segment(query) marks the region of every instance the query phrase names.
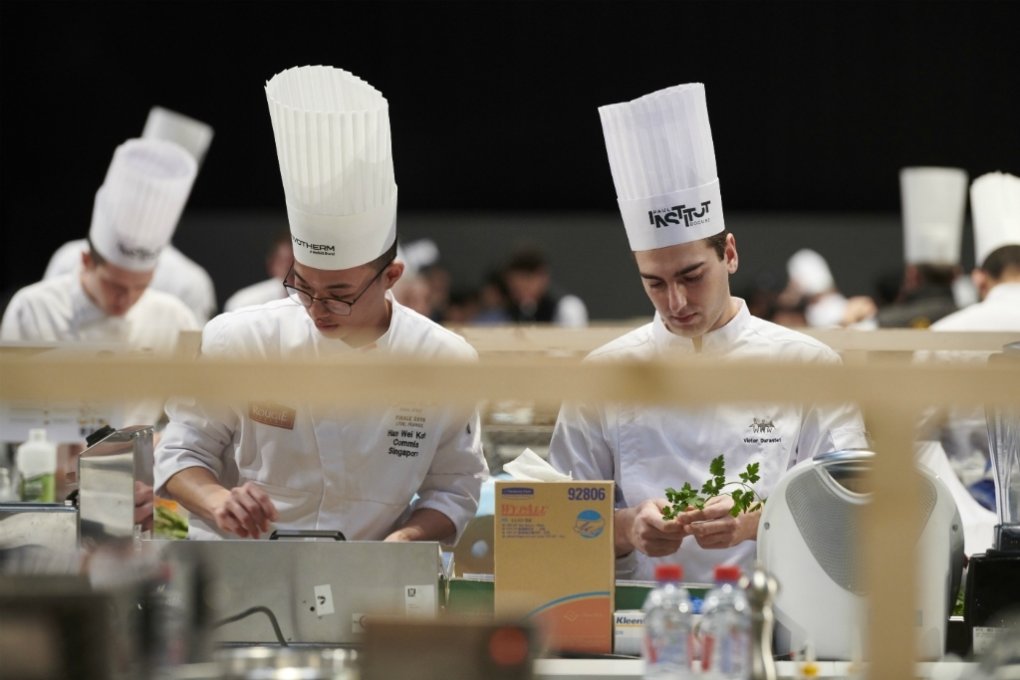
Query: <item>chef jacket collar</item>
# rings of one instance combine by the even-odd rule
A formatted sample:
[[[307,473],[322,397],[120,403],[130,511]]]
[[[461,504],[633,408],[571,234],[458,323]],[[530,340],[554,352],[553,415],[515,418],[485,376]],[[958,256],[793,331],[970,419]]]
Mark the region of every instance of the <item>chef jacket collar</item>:
[[[82,284],[79,271],[68,275],[73,278],[72,284],[71,305],[72,317],[78,327],[99,321],[108,316],[93,302],[86,292]]]
[[[351,348],[341,340],[323,338],[314,328],[314,321],[306,313],[306,323],[310,324],[310,328],[313,333],[313,337],[319,337],[322,345],[317,345],[311,349],[314,357],[320,352],[330,353],[335,352],[353,352],[390,351],[393,342],[394,332],[394,326],[399,323],[398,319],[400,315],[396,310],[400,305],[394,297],[391,290],[387,290],[384,295],[391,305],[391,312],[389,325],[380,337],[364,346],[356,348]]]
[[[720,353],[726,351],[735,344],[743,328],[750,318],[750,314],[744,301],[740,298],[732,298],[738,302],[738,310],[732,319],[723,326],[707,333],[702,336],[702,353]],[[656,349],[660,352],[695,352],[693,340],[673,333],[666,328],[660,316],[657,311],[653,321],[653,338]]]
[[[1013,297],[1020,297],[1020,283],[1012,282],[1004,282],[996,285],[989,290],[984,301],[994,300],[999,301],[1000,299],[1004,301],[1008,298]]]

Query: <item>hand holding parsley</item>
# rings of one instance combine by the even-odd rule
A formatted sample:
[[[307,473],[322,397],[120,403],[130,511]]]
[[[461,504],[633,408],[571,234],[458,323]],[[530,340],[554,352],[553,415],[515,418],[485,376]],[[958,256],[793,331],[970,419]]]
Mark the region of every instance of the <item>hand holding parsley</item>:
[[[701,486],[700,492],[694,489],[688,481],[681,489],[667,488],[665,494],[670,504],[662,509],[663,519],[674,519],[690,508],[704,509],[705,504],[709,499],[722,495],[730,495],[735,503],[729,513],[735,518],[742,513],[758,511],[765,501],[755,491],[751,485],[759,481],[759,462],[749,463],[744,471],[739,474],[740,481],[726,482],[724,455],[719,455],[710,462],[710,472],[712,477]],[[738,486],[732,491],[724,492],[725,487]]]

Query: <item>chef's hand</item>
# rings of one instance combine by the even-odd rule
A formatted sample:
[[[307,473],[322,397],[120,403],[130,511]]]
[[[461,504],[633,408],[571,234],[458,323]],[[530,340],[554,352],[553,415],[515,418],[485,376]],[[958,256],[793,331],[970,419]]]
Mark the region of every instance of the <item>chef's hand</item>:
[[[134,483],[134,524],[140,524],[143,531],[151,530],[153,525],[153,487],[136,480]]]
[[[229,490],[223,489],[212,502],[211,516],[220,530],[235,534],[242,538],[251,537],[256,538],[269,530],[272,522],[278,519],[278,513],[268,494],[254,483],[249,481],[240,486]]]
[[[662,517],[662,508],[669,504],[665,499],[649,499],[634,507],[617,510],[614,516],[615,534],[615,549],[617,557],[621,557],[635,550],[650,556],[657,557],[673,554],[678,550],[685,535],[684,527],[677,519],[667,520]]]
[[[718,549],[732,547],[743,541],[756,538],[760,511],[743,513],[735,517],[729,514],[733,506],[733,499],[728,494],[708,499],[703,510],[688,510],[681,514],[677,521],[683,526],[685,533],[694,537],[700,547],[707,549]]]

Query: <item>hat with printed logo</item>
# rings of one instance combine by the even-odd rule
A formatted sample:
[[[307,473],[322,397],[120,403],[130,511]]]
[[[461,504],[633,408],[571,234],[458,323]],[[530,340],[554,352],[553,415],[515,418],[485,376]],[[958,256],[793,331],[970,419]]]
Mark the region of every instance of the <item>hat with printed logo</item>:
[[[723,232],[724,223],[715,156],[703,83],[689,83],[660,90],[631,101],[603,106],[599,108],[609,162],[617,194],[619,207],[632,251],[643,251],[695,241]]]
[[[1006,173],[994,172],[979,176],[971,185],[970,191],[975,241],[975,261],[979,267],[994,250],[1007,245],[1020,245],[1020,177]]]
[[[907,167],[900,170],[900,182],[904,237],[905,263],[913,264],[956,265],[960,263],[963,226],[967,191],[967,173],[964,169],[948,167]]]
[[[197,171],[196,160],[184,149],[175,143],[154,139],[131,139],[118,146],[104,181],[96,195],[89,234],[89,239],[99,255],[112,264],[134,271],[148,271],[155,268],[159,254],[170,241],[190,193]]]
[[[323,270],[341,270],[365,264],[385,253],[395,243],[397,188],[394,177],[387,101],[377,89],[347,71],[327,66],[306,66],[287,69],[267,81],[266,88],[284,190],[295,259],[301,264]]]
[[[214,132],[212,127],[207,124],[177,112],[159,106],[155,106],[150,109],[142,134],[143,139],[159,139],[176,143],[189,152],[200,167],[212,140]]]

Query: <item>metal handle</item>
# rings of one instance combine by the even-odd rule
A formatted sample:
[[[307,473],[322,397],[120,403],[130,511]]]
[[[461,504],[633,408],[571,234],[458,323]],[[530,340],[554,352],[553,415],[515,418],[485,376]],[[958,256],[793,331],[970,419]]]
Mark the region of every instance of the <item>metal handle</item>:
[[[346,541],[345,535],[339,530],[334,531],[326,530],[274,530],[268,540],[289,539],[322,538],[332,539],[336,541]]]

